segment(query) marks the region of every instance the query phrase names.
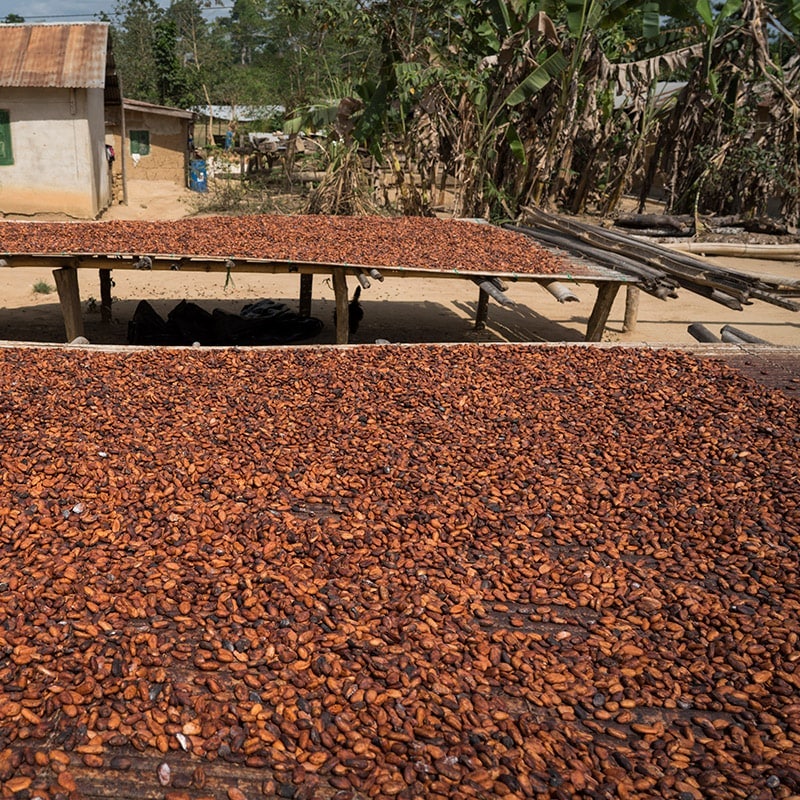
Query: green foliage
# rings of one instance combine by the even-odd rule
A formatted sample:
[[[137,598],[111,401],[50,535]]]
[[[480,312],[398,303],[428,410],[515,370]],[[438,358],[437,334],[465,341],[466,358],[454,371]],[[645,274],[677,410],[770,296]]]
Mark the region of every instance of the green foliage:
[[[38,280],[33,286],[33,292],[36,294],[49,295],[55,291],[55,287],[50,284],[44,280]]]
[[[239,105],[282,105],[291,110],[284,130],[325,130],[355,153],[366,150],[391,169],[399,187],[411,185],[403,171],[418,167],[430,187],[437,162],[457,176],[463,214],[504,214],[520,202],[566,202],[607,182],[616,197],[643,163],[646,138],[663,123],[653,88],[658,79],[691,79],[696,100],[711,97],[710,123],[692,105],[677,110],[670,135],[686,134],[687,148],[711,122],[722,132],[736,110],[738,81],[747,86],[755,67],[752,55],[745,56],[746,18],[772,21],[774,51],[796,53],[800,0],[581,0],[302,0],[234,0],[231,8],[211,22],[202,13],[209,0],[173,0],[166,11],[153,0],[120,0],[115,25],[117,59],[127,96],[177,105],[211,102]],[[613,104],[617,77],[637,97],[622,111]],[[678,51],[690,44],[703,44],[703,58],[682,59]],[[767,170],[768,163],[753,153],[753,169]],[[779,66],[772,64],[769,78],[784,81]],[[332,171],[344,170],[345,160],[331,159]],[[609,79],[608,64],[632,66],[626,73],[613,67]],[[352,176],[356,160],[346,165]]]
[[[544,49],[536,59],[538,64],[526,77],[507,97],[505,103],[512,106],[528,101],[554,79],[559,77],[569,65],[561,50],[556,50],[548,54]]]

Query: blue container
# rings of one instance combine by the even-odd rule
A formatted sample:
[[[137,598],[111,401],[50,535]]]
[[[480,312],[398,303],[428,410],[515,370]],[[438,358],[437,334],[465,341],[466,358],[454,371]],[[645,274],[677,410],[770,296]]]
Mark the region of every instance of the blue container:
[[[206,160],[192,160],[190,163],[190,171],[189,188],[194,191],[201,192],[208,192],[207,179]]]

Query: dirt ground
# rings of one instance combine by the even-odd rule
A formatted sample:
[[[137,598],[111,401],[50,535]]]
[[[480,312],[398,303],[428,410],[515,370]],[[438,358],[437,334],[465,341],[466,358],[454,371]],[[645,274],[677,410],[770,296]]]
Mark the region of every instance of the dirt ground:
[[[540,286],[527,283],[510,284],[508,295],[517,305],[508,309],[491,302],[487,330],[473,330],[478,291],[472,282],[440,279],[388,279],[382,283],[374,282],[361,296],[365,317],[353,341],[366,344],[381,338],[393,342],[539,341],[582,342],[597,290],[590,283],[570,286],[581,301],[560,304]],[[217,307],[237,313],[245,303],[265,298],[284,302],[296,311],[299,294],[299,276],[235,275],[227,285],[223,274],[114,271],[112,323],[102,324],[99,311],[99,279],[87,271],[80,274],[86,336],[94,344],[126,344],[128,323],[139,300],[148,299],[164,317],[182,299],[192,300],[209,310]],[[682,345],[696,343],[686,328],[693,322],[701,322],[718,336],[722,325],[733,325],[777,345],[800,345],[800,314],[757,301],[739,313],[682,289],[678,299],[662,301],[641,293],[636,330],[623,333],[625,293],[622,289],[614,304],[603,340],[611,342]],[[0,274],[0,340],[40,342],[64,342],[65,332],[57,295],[33,291],[36,284],[54,285],[52,274],[47,269],[1,269]],[[170,183],[130,181],[128,206],[116,205],[103,214],[103,219],[175,219],[197,213],[199,195]],[[800,263],[714,257],[708,261],[746,272],[800,278]],[[326,324],[321,335],[310,343],[333,343],[333,291],[329,279],[315,278],[312,313]]]

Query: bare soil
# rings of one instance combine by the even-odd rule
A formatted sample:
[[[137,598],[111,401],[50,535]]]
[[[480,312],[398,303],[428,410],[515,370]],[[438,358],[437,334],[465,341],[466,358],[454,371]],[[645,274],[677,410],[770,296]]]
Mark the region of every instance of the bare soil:
[[[507,294],[517,305],[509,310],[491,302],[487,329],[478,332],[474,328],[478,289],[470,281],[407,278],[374,282],[361,296],[365,317],[353,341],[366,344],[381,338],[393,342],[582,341],[597,289],[583,282],[570,286],[581,301],[560,304],[540,286],[527,283],[512,284]],[[264,298],[284,302],[296,311],[299,294],[298,276],[236,275],[229,281],[221,274],[116,271],[112,323],[102,324],[99,312],[99,282],[82,272],[81,298],[84,304],[86,337],[95,344],[126,344],[128,323],[139,300],[146,299],[163,315],[185,298],[211,310],[217,307],[237,313],[245,303]],[[610,342],[683,345],[696,343],[686,328],[693,322],[701,322],[718,335],[722,325],[733,325],[777,345],[800,345],[800,314],[757,301],[739,313],[683,290],[678,299],[662,301],[641,293],[637,329],[623,333],[625,290],[620,291],[612,310],[604,339]],[[0,271],[0,341],[63,342],[66,334],[56,293],[34,292],[35,284],[55,285],[47,269],[4,269]],[[163,220],[196,215],[203,197],[166,182],[129,182],[128,205],[115,205],[103,215],[103,219]],[[800,278],[800,263],[734,258],[709,258],[709,262],[726,265],[745,272]],[[312,313],[326,324],[320,336],[310,343],[333,343],[333,291],[329,280],[315,279]]]

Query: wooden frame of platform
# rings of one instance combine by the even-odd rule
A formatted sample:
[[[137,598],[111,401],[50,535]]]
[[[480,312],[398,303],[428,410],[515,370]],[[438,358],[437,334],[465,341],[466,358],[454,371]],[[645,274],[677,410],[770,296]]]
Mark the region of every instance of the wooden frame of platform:
[[[444,278],[466,280],[478,285],[479,295],[475,326],[479,330],[486,326],[490,297],[504,305],[515,305],[506,295],[507,283],[524,282],[538,283],[560,298],[572,299],[562,283],[591,283],[597,287],[597,294],[587,325],[585,339],[588,343],[601,341],[610,312],[620,286],[636,287],[636,279],[613,270],[558,252],[575,268],[575,272],[556,274],[534,274],[510,272],[427,269],[396,266],[329,263],[243,258],[234,260],[222,257],[153,254],[144,256],[131,254],[5,254],[0,259],[0,267],[21,268],[52,268],[64,318],[67,340],[71,341],[84,335],[80,304],[78,271],[96,269],[100,277],[101,312],[104,320],[111,320],[111,270],[175,271],[236,274],[299,274],[301,278],[300,291],[300,314],[310,316],[314,275],[324,275],[332,278],[336,307],[336,344],[348,344],[348,296],[347,277],[355,277],[363,288],[368,288],[370,279],[382,281],[386,278]]]

